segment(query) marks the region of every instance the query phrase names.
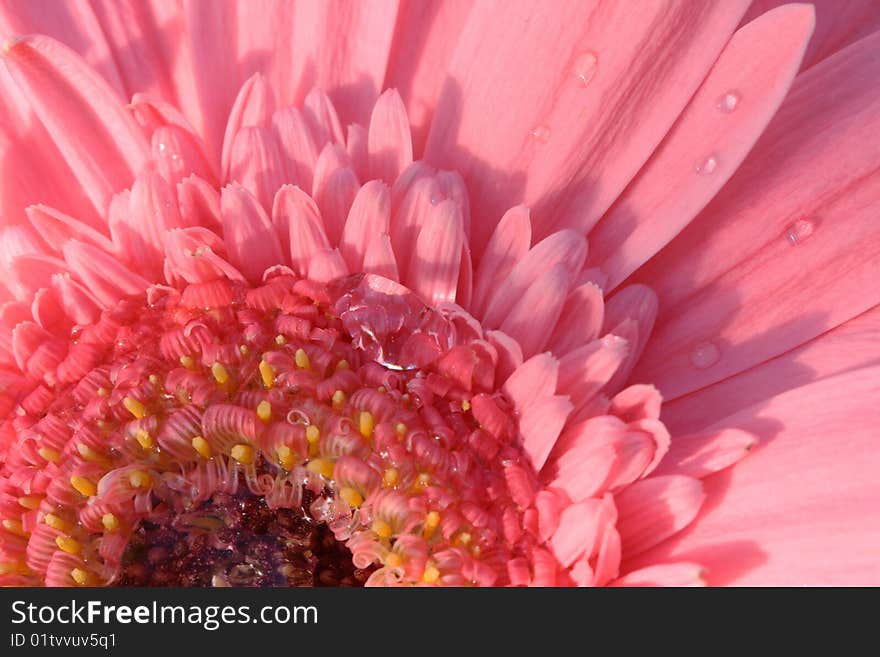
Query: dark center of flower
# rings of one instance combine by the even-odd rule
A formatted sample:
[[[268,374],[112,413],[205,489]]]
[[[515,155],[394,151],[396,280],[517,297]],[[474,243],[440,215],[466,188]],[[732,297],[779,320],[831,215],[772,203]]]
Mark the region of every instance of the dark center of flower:
[[[151,288],[144,299],[123,300],[93,325],[74,332],[69,354],[45,369],[56,372],[24,400],[15,425],[22,451],[9,457],[27,462],[25,471],[46,494],[28,500],[38,520],[27,534],[26,569],[45,574],[46,582],[217,586],[358,585],[372,573],[378,583],[493,583],[506,576],[502,567],[527,551],[536,539],[523,531],[522,508],[509,481],[534,477],[515,441],[515,422],[509,403],[495,387],[492,346],[482,339],[480,326],[460,308],[429,308],[407,289],[383,277],[358,275],[324,286],[280,272],[258,287],[224,280],[190,285],[180,293],[169,288]],[[39,357],[53,359],[51,341]]]

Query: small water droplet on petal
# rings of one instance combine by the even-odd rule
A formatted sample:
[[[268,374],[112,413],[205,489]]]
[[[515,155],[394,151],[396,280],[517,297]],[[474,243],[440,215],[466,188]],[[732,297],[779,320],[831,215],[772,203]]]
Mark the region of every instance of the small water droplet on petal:
[[[715,106],[723,113],[731,113],[736,109],[740,101],[741,97],[739,93],[735,91],[728,91],[719,98]]]
[[[690,355],[690,361],[693,366],[698,369],[706,369],[717,363],[720,358],[720,351],[717,345],[712,342],[702,342],[693,349]]]
[[[801,219],[794,222],[786,231],[786,238],[791,246],[797,246],[807,240],[813,233],[815,228],[813,223],[806,219]]]
[[[539,125],[532,130],[531,134],[534,139],[539,142],[545,143],[549,140],[550,136],[550,131],[548,127],[543,125]]]
[[[596,74],[598,59],[595,53],[590,50],[580,54],[575,61],[574,68],[574,73],[586,87]]]
[[[714,155],[711,155],[699,162],[694,167],[694,171],[699,174],[704,175],[710,175],[717,169],[718,161]]]

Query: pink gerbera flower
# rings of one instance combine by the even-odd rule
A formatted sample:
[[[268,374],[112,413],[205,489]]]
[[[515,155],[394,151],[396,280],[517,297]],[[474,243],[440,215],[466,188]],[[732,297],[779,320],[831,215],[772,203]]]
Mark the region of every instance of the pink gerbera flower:
[[[724,3],[526,2],[104,2],[80,3],[5,2],[0,11],[3,45],[0,360],[0,585],[531,585],[880,584],[878,353],[880,158],[880,11],[871,2],[820,2],[817,25],[812,6],[731,0]]]

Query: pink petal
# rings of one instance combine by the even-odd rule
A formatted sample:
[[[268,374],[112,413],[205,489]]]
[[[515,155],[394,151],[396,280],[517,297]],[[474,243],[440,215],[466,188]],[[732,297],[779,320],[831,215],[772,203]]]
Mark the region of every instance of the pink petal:
[[[518,341],[526,359],[544,349],[549,336],[559,317],[572,280],[565,264],[558,264],[537,277],[510,310],[499,329]]]
[[[399,270],[397,264],[396,257],[392,246],[390,235],[384,234],[376,237],[370,241],[364,257],[363,270],[366,273],[378,275],[394,281],[399,281]]]
[[[332,281],[345,276],[349,273],[344,260],[337,249],[328,249],[314,253],[309,263],[308,274],[308,278],[315,281],[324,283]]]
[[[344,136],[342,126],[332,100],[327,95],[321,87],[315,87],[309,91],[305,98],[304,105],[305,116],[315,137],[319,147],[329,144],[339,145],[344,143]]]
[[[706,585],[705,576],[705,569],[700,564],[683,562],[677,563],[661,564],[644,568],[630,572],[614,581],[609,585],[614,586],[641,587],[700,587]]]
[[[537,471],[541,469],[546,461],[572,409],[572,405],[568,398],[563,396],[550,396],[539,400],[524,409],[519,419],[519,429],[522,439],[522,448],[530,459],[533,468]]]
[[[400,173],[412,163],[413,159],[409,122],[404,105],[398,93],[391,89],[384,92],[379,98],[372,112],[368,136],[368,147],[370,178],[383,179],[390,185],[396,180]]]
[[[191,175],[178,183],[177,188],[178,203],[182,221],[186,226],[202,226],[220,233],[222,229],[222,223],[220,215],[220,195],[212,185],[195,175]]]
[[[670,450],[655,472],[659,475],[666,474],[681,474],[696,478],[702,478],[731,466],[746,456],[756,443],[758,438],[748,432],[737,429],[726,428],[721,430],[689,435],[677,435],[673,441]]]
[[[478,267],[471,310],[479,316],[484,312],[490,298],[515,266],[528,253],[531,242],[531,226],[528,207],[516,206],[507,211],[495,228],[483,253]]]
[[[340,250],[350,270],[356,272],[362,270],[366,253],[371,242],[383,235],[387,235],[390,229],[390,190],[386,184],[378,180],[372,180],[361,187],[354,199],[345,224],[340,245]]]
[[[781,104],[797,72],[814,24],[813,9],[807,5],[789,5],[763,15],[736,32],[727,44],[707,77],[663,142],[637,176],[591,233],[591,263],[609,274],[609,291],[617,285],[667,243],[706,205],[736,170]],[[711,174],[695,172],[695,167],[707,167],[710,157],[713,169]]]
[[[285,185],[278,190],[274,202],[272,220],[278,227],[289,226],[289,236],[287,241],[290,251],[290,261],[295,271],[303,276],[307,274],[312,254],[331,248],[325,232],[320,212],[311,197],[297,187]]]
[[[267,212],[271,210],[274,196],[285,180],[285,166],[277,140],[269,129],[258,127],[245,127],[238,132],[233,143],[230,159],[229,179],[242,185],[252,193]]]
[[[278,237],[268,216],[253,195],[241,186],[232,185],[223,188],[221,195],[221,209],[224,239],[231,264],[238,268],[252,283],[258,282],[267,268],[279,264],[284,264],[284,257]]]
[[[558,389],[571,396],[576,410],[586,405],[611,379],[625,361],[630,350],[630,346],[626,340],[614,335],[609,335],[570,352],[560,359],[560,367]]]
[[[461,267],[461,256],[464,236],[462,224],[461,209],[454,201],[446,200],[430,209],[418,236],[407,271],[406,284],[427,302],[433,304],[449,301],[455,301]]]
[[[533,208],[533,220],[538,236],[546,236],[553,227],[569,226],[583,233],[592,226],[647,159],[691,97],[749,5],[746,0],[707,4],[699,11],[687,0],[633,10],[626,4],[611,0],[594,3],[574,2],[551,6],[531,3],[482,2],[474,4],[448,68],[448,80],[439,99],[425,151],[428,162],[461,171],[468,184],[477,217],[498,217],[511,202],[521,201]],[[486,243],[494,225],[492,220],[477,223],[474,234],[477,251]]]
[[[21,38],[6,45],[3,57],[8,69],[44,125],[98,212],[104,213],[113,193],[128,186],[136,173],[145,163],[149,149],[141,132],[112,89],[72,51],[50,38],[37,35]]]
[[[315,137],[307,122],[298,109],[291,107],[287,107],[275,113],[272,119],[272,125],[279,143],[282,155],[287,167],[287,180],[303,189],[312,189],[313,175],[319,152]]]
[[[880,564],[877,559],[877,547],[880,543],[880,523],[876,512],[880,489],[876,475],[880,466],[876,429],[880,420],[877,401],[880,390],[880,367],[870,367],[828,378],[781,394],[724,419],[717,427],[736,426],[761,436],[764,442],[732,470],[706,479],[707,502],[697,521],[685,532],[633,560],[632,568],[668,560],[694,561],[707,567],[709,584],[780,586],[826,585],[843,586],[867,586],[880,584]]]
[[[116,258],[93,246],[74,240],[70,240],[63,246],[63,253],[70,270],[105,308],[113,306],[121,299],[126,296],[142,294],[150,284],[149,281],[128,270],[120,264]]]
[[[360,185],[350,165],[347,154],[341,146],[328,144],[319,157],[315,170],[312,195],[320,208],[323,218],[325,231],[332,244],[339,244],[342,235],[344,224]]]
[[[602,290],[593,283],[586,283],[571,290],[567,297],[558,321],[549,340],[548,347],[556,354],[563,355],[594,340],[599,336],[604,320],[604,303]]]
[[[705,497],[700,481],[686,476],[671,475],[660,477],[652,477],[637,482],[615,495],[615,501],[619,514],[617,526],[622,542],[624,554],[628,558],[646,550],[679,531],[693,521]]]
[[[552,548],[554,555],[564,567],[568,567],[585,552],[589,554],[593,551],[601,526],[603,501],[598,499],[590,499],[568,507],[562,511],[558,528],[551,541]]]
[[[191,174],[195,174],[202,178],[216,183],[217,178],[204,154],[202,148],[193,134],[176,126],[161,126],[152,134],[151,145],[152,156],[158,167],[159,171],[166,180],[175,184]]]
[[[828,58],[799,76],[776,118],[737,174],[700,216],[637,275],[658,293],[663,313],[634,376],[654,382],[670,400],[773,358],[880,303],[880,288],[872,283],[880,277],[880,233],[875,229],[876,199],[880,197],[880,176],[875,165],[880,157],[880,142],[873,137],[880,128],[880,89],[869,82],[880,75],[880,61],[875,55],[880,42],[880,32]]]
[[[556,392],[559,364],[557,360],[552,355],[546,353],[533,356],[517,368],[504,383],[502,389],[518,409],[523,409],[543,397],[551,396]]]
[[[260,74],[253,74],[242,86],[231,109],[224,134],[221,161],[221,176],[224,181],[230,181],[233,147],[238,133],[244,128],[251,126],[268,126],[275,108],[275,103],[273,91],[269,86],[264,76]]]

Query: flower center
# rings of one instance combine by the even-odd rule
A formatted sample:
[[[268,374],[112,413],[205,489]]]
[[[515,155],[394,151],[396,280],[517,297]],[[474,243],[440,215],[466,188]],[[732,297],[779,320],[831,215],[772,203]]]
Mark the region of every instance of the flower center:
[[[153,286],[143,298],[126,298],[91,326],[74,331],[68,355],[22,403],[15,425],[19,449],[8,458],[23,479],[17,486],[35,493],[22,501],[23,571],[42,573],[49,584],[292,585],[389,583],[497,584],[507,580],[506,564],[526,554],[536,539],[523,530],[523,511],[509,482],[535,477],[518,445],[512,406],[495,387],[492,349],[475,320],[457,306],[430,308],[408,289],[380,276],[359,274],[324,285],[300,279],[281,268],[256,287],[225,280],[190,285],[181,291]],[[54,351],[50,340],[39,354],[50,364]]]

